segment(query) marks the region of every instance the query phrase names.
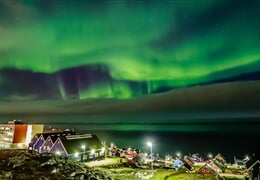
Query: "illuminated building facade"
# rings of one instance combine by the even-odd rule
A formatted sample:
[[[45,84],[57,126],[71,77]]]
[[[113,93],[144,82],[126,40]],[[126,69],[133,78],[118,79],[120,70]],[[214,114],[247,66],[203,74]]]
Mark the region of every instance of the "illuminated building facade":
[[[0,149],[23,149],[27,148],[30,142],[32,137],[37,133],[43,132],[44,125],[38,124],[24,124],[20,121],[14,120],[13,121],[9,121],[8,124],[0,124]]]
[[[58,132],[53,132],[37,133],[32,139],[29,145],[29,151],[33,152],[44,153],[48,153],[61,155],[61,156],[73,158],[73,159],[83,161],[93,160],[103,158],[105,155],[105,149],[104,147],[96,135],[92,134],[80,134],[76,133],[73,131],[62,131]]]

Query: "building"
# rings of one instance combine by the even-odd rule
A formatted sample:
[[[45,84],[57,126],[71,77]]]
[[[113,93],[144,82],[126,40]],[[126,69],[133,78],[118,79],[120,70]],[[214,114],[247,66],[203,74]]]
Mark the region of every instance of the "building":
[[[192,158],[191,158],[188,156],[184,156],[184,159],[183,159],[185,163],[189,165],[191,167],[193,167],[195,163]]]
[[[197,172],[199,174],[204,174],[202,175],[206,174],[217,175],[220,173],[215,170],[217,169],[214,169],[211,165],[207,164],[206,164],[200,168]]]
[[[104,147],[96,135],[90,134],[80,134],[73,131],[65,130],[66,131],[55,132],[39,133],[34,136],[31,141],[29,145],[29,151],[41,153],[49,153],[61,155],[61,156],[73,158],[73,159],[83,161],[94,160],[102,158],[105,156],[105,149]]]
[[[176,159],[173,164],[173,168],[177,169],[183,166],[184,164],[180,159]]]
[[[6,149],[15,148],[24,149],[28,148],[29,143],[31,139],[36,133],[40,133],[43,132],[44,125],[40,124],[25,124],[19,120],[12,120],[14,121],[9,121],[8,124],[0,124],[0,149]]]

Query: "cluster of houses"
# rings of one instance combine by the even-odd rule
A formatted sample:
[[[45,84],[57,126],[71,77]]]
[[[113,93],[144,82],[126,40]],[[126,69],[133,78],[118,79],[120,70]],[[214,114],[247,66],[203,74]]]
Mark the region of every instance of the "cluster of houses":
[[[234,164],[230,164],[226,162],[225,158],[220,154],[218,154],[214,157],[204,160],[204,158],[198,153],[188,156],[184,156],[183,160],[180,157],[172,158],[172,156],[165,156],[165,160],[161,160],[154,155],[152,158],[144,153],[141,153],[138,149],[132,148],[125,148],[119,149],[114,145],[110,145],[112,146],[108,149],[110,156],[114,157],[115,156],[122,157],[128,159],[128,162],[136,167],[145,167],[150,168],[151,161],[155,167],[164,167],[178,169],[182,169],[188,172],[206,175],[206,174],[223,177],[226,176],[238,176],[243,177],[246,179],[260,179],[260,170],[259,163],[260,165],[259,157],[253,155],[251,159],[247,158],[240,160],[236,158]]]
[[[151,154],[149,157],[147,154],[141,153],[139,149],[131,148],[118,148],[113,144],[107,148],[100,141],[96,135],[92,134],[84,134],[78,133],[73,130],[63,130],[59,129],[57,130],[53,129],[49,131],[43,131],[43,125],[37,125],[25,124],[20,121],[14,120],[0,126],[0,148],[21,148],[28,147],[28,150],[33,153],[51,153],[74,159],[83,162],[106,158],[106,154],[111,157],[119,157],[128,159],[129,164],[136,166],[146,166],[150,164],[157,165],[160,167],[165,167],[177,169],[186,169],[186,171],[201,174],[209,174],[219,176],[223,174],[244,175],[245,178],[249,179],[260,178],[259,156],[254,156],[250,159],[240,160],[236,159],[234,164],[228,164],[222,155],[218,154],[213,158],[205,160],[203,158],[199,153],[194,154],[190,156],[185,156],[182,160],[179,156],[174,159],[170,156],[167,156],[163,161],[159,159],[159,155]]]
[[[199,174],[210,174],[215,176],[236,175],[241,175],[245,177],[247,179],[252,179],[256,178],[260,179],[260,170],[259,163],[260,165],[259,157],[255,156],[254,156],[250,159],[247,158],[242,160],[235,159],[235,163],[233,164],[228,164],[224,158],[221,154],[218,154],[213,158],[206,160],[204,160],[202,156],[198,153],[197,153],[190,156],[184,156],[183,160],[182,160],[178,158],[173,161],[173,168],[177,169],[180,168],[185,168],[187,171],[192,172]]]

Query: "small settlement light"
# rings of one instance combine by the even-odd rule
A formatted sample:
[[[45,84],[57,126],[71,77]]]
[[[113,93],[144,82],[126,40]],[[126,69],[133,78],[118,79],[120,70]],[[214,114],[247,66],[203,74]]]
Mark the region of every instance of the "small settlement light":
[[[213,157],[212,153],[210,153],[207,155],[209,159],[212,159]]]
[[[244,159],[246,161],[248,161],[250,159],[248,155],[246,155]]]
[[[85,151],[83,152],[85,155],[86,148],[86,147],[87,146],[83,145],[80,147]]]
[[[58,151],[56,151],[56,155],[60,155],[62,154]]]
[[[22,148],[23,146],[22,142],[21,144],[20,142],[17,146],[19,147],[17,148]]]
[[[95,155],[95,150],[94,149],[92,150],[91,151],[92,156],[94,153]]]
[[[8,136],[12,136],[14,134],[12,132],[8,132],[7,134]]]
[[[74,155],[75,158],[77,158],[79,154],[79,153],[76,152]]]
[[[105,148],[104,147],[101,149],[101,153],[104,153],[105,152]]]
[[[151,142],[147,142],[147,144],[150,148],[152,145],[152,143]]]
[[[176,153],[176,154],[179,159],[181,157],[181,153],[179,152]]]
[[[153,157],[152,153],[152,149],[153,145],[152,142],[147,142],[147,146],[151,147],[150,148],[151,158],[152,161],[151,164],[151,168],[153,171],[153,159],[152,155]]]
[[[152,159],[152,150],[153,146],[152,142],[147,142],[147,146],[151,147],[150,148],[151,157]]]
[[[80,147],[84,150],[82,156],[82,160],[84,163],[84,156],[86,153],[86,147],[87,146],[83,145]]]

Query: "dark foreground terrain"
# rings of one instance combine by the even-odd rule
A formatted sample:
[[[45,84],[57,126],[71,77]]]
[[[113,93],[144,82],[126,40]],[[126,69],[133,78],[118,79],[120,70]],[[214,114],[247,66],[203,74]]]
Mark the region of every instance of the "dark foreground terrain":
[[[85,167],[81,164],[72,160],[55,155],[49,154],[31,154],[25,151],[21,150],[0,150],[0,180],[9,179],[13,179],[17,180],[21,179],[28,180],[43,180],[76,179],[87,179],[95,180],[99,179],[110,180],[110,178],[105,174],[103,172]]]

